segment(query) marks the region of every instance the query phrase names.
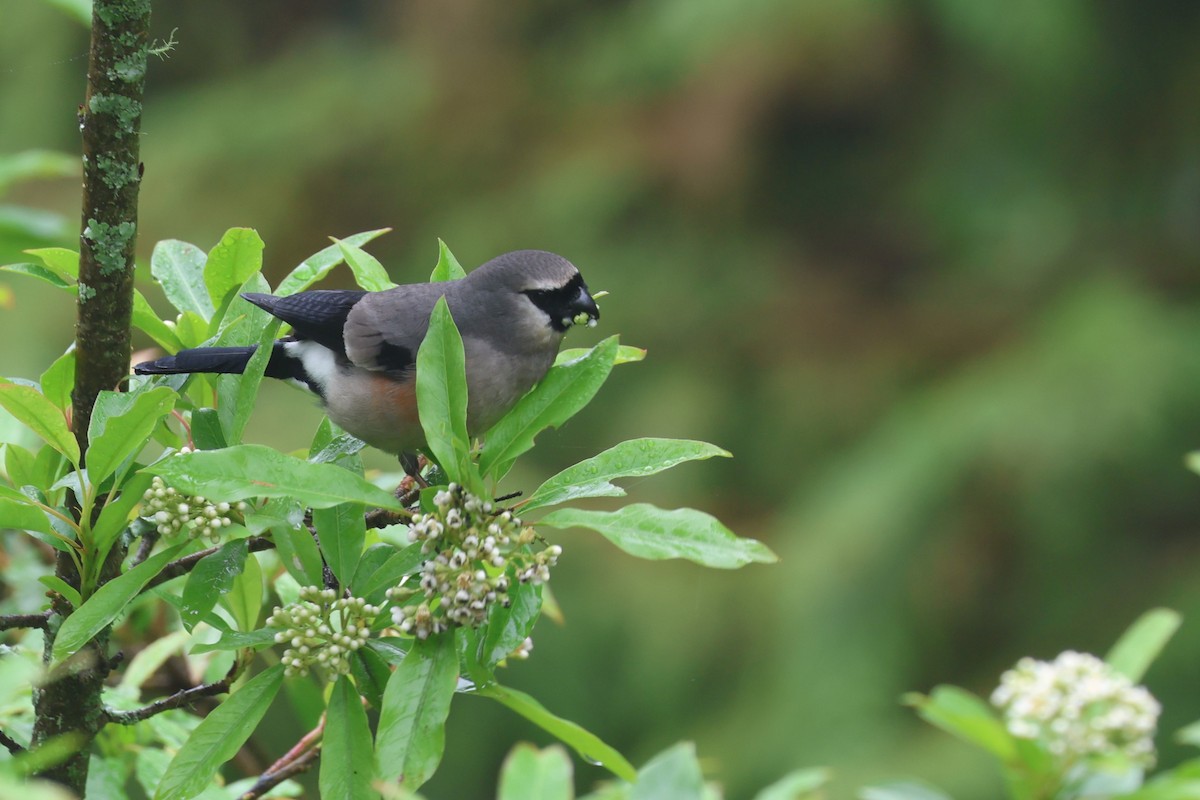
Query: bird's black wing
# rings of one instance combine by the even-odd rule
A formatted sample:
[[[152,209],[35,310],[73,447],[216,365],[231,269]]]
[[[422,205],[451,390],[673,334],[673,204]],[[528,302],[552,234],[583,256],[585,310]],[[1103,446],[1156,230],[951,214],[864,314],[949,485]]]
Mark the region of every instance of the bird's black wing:
[[[351,309],[368,293],[361,290],[311,290],[284,297],[278,297],[268,294],[246,293],[242,295],[246,300],[291,325],[297,338],[315,341],[340,355],[345,355],[344,326]]]

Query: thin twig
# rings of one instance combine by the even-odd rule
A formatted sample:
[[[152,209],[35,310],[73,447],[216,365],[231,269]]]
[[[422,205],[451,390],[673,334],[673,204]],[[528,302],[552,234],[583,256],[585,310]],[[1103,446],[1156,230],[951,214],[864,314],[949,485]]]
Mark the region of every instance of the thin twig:
[[[236,661],[225,677],[218,681],[185,689],[163,698],[139,709],[128,711],[105,708],[103,712],[108,722],[125,725],[131,725],[166,711],[190,705],[200,699],[227,692],[242,668],[240,662]]]
[[[218,551],[220,547],[212,547],[186,556],[169,563],[162,569],[158,575],[147,583],[146,588],[152,588],[181,575],[188,573],[202,559]],[[247,538],[249,552],[256,552],[275,548],[273,540],[267,536],[263,535]]]
[[[251,789],[241,796],[240,800],[256,800],[285,780],[309,769],[320,753],[320,747],[317,743],[323,733],[326,717],[323,715],[317,726],[298,741],[292,748],[265,771]]]
[[[160,536],[157,530],[151,529],[142,535],[139,548],[131,563],[130,568],[137,566],[146,560],[151,553]]]
[[[25,751],[25,748],[2,731],[0,731],[0,743],[13,755],[17,755]]]
[[[17,628],[33,628],[45,630],[48,625],[48,621],[51,615],[51,611],[46,611],[32,614],[26,614],[6,615],[0,616],[0,630],[7,630]]]

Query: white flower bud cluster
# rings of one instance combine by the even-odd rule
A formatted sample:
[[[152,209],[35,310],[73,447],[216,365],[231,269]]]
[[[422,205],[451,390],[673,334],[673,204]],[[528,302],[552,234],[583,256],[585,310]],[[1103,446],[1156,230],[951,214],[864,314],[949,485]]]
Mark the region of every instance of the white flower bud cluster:
[[[1123,756],[1138,765],[1150,767],[1155,761],[1154,736],[1161,706],[1144,687],[1137,686],[1104,662],[1092,655],[1067,650],[1050,663],[1023,657],[1015,667],[1002,675],[1000,684],[991,697],[991,703],[1003,711],[1008,731],[1016,737],[1039,740],[1065,766],[1095,756]]]
[[[301,588],[299,601],[281,608],[276,606],[266,625],[282,629],[275,636],[275,642],[288,645],[282,658],[286,676],[307,675],[314,665],[335,674],[347,674],[350,669],[350,657],[371,637],[371,626],[381,610],[357,597],[339,598],[335,590],[309,586]]]
[[[491,504],[466,492],[456,484],[434,495],[434,512],[414,516],[409,529],[409,540],[422,543],[422,552],[433,556],[422,565],[416,587],[406,583],[388,590],[388,598],[393,602],[392,619],[402,632],[423,639],[453,626],[477,627],[485,622],[490,608],[497,603],[506,607],[511,603],[508,592],[513,581],[536,584],[548,581],[550,567],[555,565],[563,549],[555,544],[533,553],[530,547],[538,540],[532,528],[523,527],[522,521],[507,510],[496,513]]]
[[[219,541],[220,530],[231,525],[238,516],[244,514],[248,507],[244,502],[215,502],[202,496],[185,495],[166,485],[160,477],[155,476],[149,489],[144,493],[141,516],[155,524],[160,535],[169,536],[184,533],[191,538],[203,537],[215,542]],[[183,447],[178,454],[191,452],[191,448]]]
[[[531,638],[527,637],[513,652],[509,654],[509,658],[519,659],[523,660],[528,659],[534,646]]]

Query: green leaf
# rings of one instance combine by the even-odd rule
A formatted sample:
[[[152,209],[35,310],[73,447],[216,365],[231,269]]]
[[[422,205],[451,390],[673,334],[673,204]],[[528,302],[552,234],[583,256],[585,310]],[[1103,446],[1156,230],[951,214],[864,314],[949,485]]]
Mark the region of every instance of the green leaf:
[[[360,560],[350,585],[355,596],[365,598],[369,603],[376,604],[382,601],[384,592],[399,583],[400,579],[411,573],[427,558],[421,551],[421,543],[417,543],[403,549],[387,544],[376,544],[369,548]]]
[[[522,742],[514,748],[505,760],[501,773],[498,800],[570,800],[574,797],[573,768],[568,754],[559,746],[552,746],[540,751],[531,745]]]
[[[397,500],[391,493],[368,482],[361,476],[329,464],[313,464],[283,454],[267,446],[246,444],[215,451],[201,451],[167,457],[142,470],[160,476],[169,484],[184,492],[220,498],[229,502],[255,497],[293,497],[314,508],[325,508],[345,502],[356,502],[401,511]]]
[[[185,547],[186,542],[168,548],[152,556],[140,564],[102,586],[65,619],[55,638],[52,655],[56,663],[76,652],[116,618],[151,579],[173,558]]]
[[[75,369],[75,353],[73,346],[61,356],[54,361],[40,377],[39,381],[43,395],[57,407],[64,410],[72,406],[71,393],[74,387]]]
[[[372,788],[373,770],[371,733],[367,717],[359,693],[349,678],[344,675],[339,677],[332,691],[327,711],[322,744],[319,779],[319,796],[324,800],[362,800],[379,796]]]
[[[955,686],[943,685],[934,688],[928,696],[916,694],[906,695],[905,702],[915,708],[921,717],[931,724],[959,738],[977,745],[1005,762],[1011,762],[1017,754],[1016,745],[1013,738],[990,705],[972,693]]]
[[[75,283],[66,279],[57,272],[39,264],[23,262],[0,266],[0,271],[32,277],[43,281],[57,288],[63,289],[72,287]]]
[[[136,474],[123,482],[120,494],[114,499],[106,503],[91,531],[91,539],[97,555],[97,561],[102,563],[114,543],[133,518],[134,510],[151,484],[151,476],[143,474]]]
[[[233,693],[220,705],[202,720],[168,766],[155,795],[155,800],[190,800],[210,785],[219,768],[236,754],[254,732],[271,704],[282,683],[284,667],[277,665],[259,674]]]
[[[203,250],[192,244],[176,240],[165,240],[157,243],[152,252],[151,261],[151,274],[160,283],[165,294],[174,307],[182,312],[191,311],[207,321],[214,314],[214,307],[204,282],[204,270],[207,257]]]
[[[191,428],[192,438],[196,449],[203,450],[215,450],[222,449],[228,446],[217,409],[211,408],[198,408],[193,411],[191,417]]]
[[[320,547],[330,568],[342,586],[348,586],[362,554],[366,531],[363,505],[359,503],[346,503],[326,509],[318,509],[313,511],[313,522],[320,540]]]
[[[48,518],[45,512],[30,499],[25,502],[12,498],[0,497],[0,529],[37,532],[49,535],[54,535]]]
[[[281,324],[281,320],[273,319],[264,328],[257,343],[257,349],[251,357],[242,373],[237,379],[237,388],[231,416],[226,433],[226,441],[237,443],[241,441],[245,428],[254,409],[256,396],[273,352],[273,342]]]
[[[133,298],[132,317],[131,321],[133,325],[151,337],[158,345],[171,352],[176,352],[183,347],[179,337],[174,330],[163,321],[154,310],[141,292],[135,288]]]
[[[323,564],[319,550],[307,528],[296,528],[290,527],[276,527],[273,531],[272,538],[279,552],[285,568],[292,577],[302,586],[319,586],[323,584]]]
[[[635,363],[644,360],[647,352],[645,349],[620,344],[613,362],[614,366],[629,363]],[[591,353],[591,348],[568,348],[560,351],[555,361],[556,366],[577,360]]]
[[[369,291],[381,291],[396,287],[396,283],[392,282],[386,271],[378,260],[358,246],[343,240],[333,239],[341,251],[343,257],[355,276],[356,283],[362,288]]]
[[[690,742],[681,742],[656,756],[640,770],[630,793],[630,800],[657,800],[668,797],[674,800],[702,800],[704,796],[704,783],[694,744]]]
[[[214,552],[197,562],[188,576],[182,595],[181,620],[187,631],[191,632],[195,625],[212,611],[220,597],[230,591],[236,577],[241,574],[248,557],[248,544],[246,538],[227,542]]]
[[[487,686],[477,688],[474,694],[496,700],[554,736],[580,754],[585,760],[602,765],[619,778],[632,782],[637,779],[637,771],[620,753],[580,726],[553,714],[532,697],[517,690],[494,683]]]
[[[80,461],[80,452],[78,444],[68,428],[63,412],[51,401],[32,387],[13,383],[0,377],[0,405],[53,448],[77,465]]]
[[[487,434],[479,463],[479,469],[485,475],[490,474],[492,468],[512,461],[533,446],[535,437],[548,427],[559,427],[588,403],[609,375],[618,346],[617,337],[610,337],[599,344],[585,356],[567,364],[552,367],[540,383],[520,400]]]
[[[289,296],[305,289],[322,278],[331,270],[344,260],[340,243],[336,243],[311,256],[295,268],[279,285],[274,294],[281,296]],[[339,241],[343,243],[360,247],[381,235],[391,231],[390,227],[351,235]]]
[[[612,484],[611,480],[622,477],[643,477],[666,470],[686,461],[707,459],[716,456],[730,457],[728,452],[712,444],[698,441],[655,438],[644,438],[623,442],[593,457],[568,468],[546,481],[520,506],[523,514],[533,509],[587,497],[606,496],[624,496],[624,490]]]
[[[444,748],[444,727],[458,678],[458,660],[453,636],[438,635],[415,643],[389,681],[384,693],[376,737],[375,758],[378,778],[388,781],[398,779],[409,789],[417,789],[435,772]]]
[[[506,658],[529,637],[541,611],[542,595],[541,587],[528,583],[517,582],[509,592],[510,604],[507,608],[499,604],[493,605],[490,613],[479,661],[489,670]]]
[[[430,282],[441,282],[455,280],[465,277],[466,272],[451,252],[445,242],[439,238],[439,254],[438,261],[430,277]]]
[[[87,462],[89,482],[97,486],[115,472],[122,462],[140,451],[161,419],[172,411],[177,395],[170,388],[161,386],[134,393],[100,392],[94,405],[88,433],[89,443]]]
[[[1146,671],[1178,629],[1182,621],[1181,615],[1171,609],[1160,608],[1147,611],[1127,629],[1106,656],[1105,660],[1112,667],[1135,683],[1140,682]]]
[[[482,483],[470,457],[471,444],[466,422],[468,401],[463,344],[444,296],[437,301],[431,314],[428,331],[418,351],[416,371],[416,389],[419,417],[426,436],[429,449],[445,471],[450,481],[458,482],[475,494],[482,494]]]
[[[795,770],[762,790],[755,796],[755,800],[803,800],[807,798],[814,797],[814,793],[831,780],[831,775],[829,769],[819,768]]]
[[[542,518],[539,524],[557,528],[582,527],[597,531],[623,550],[635,556],[652,560],[682,558],[710,567],[721,568],[737,568],[752,562],[772,563],[778,560],[771,550],[756,540],[738,537],[718,520],[703,512],[688,508],[666,510],[647,504],[633,504],[613,512],[576,509],[559,509]]]
[[[264,244],[258,233],[251,228],[231,228],[224,235],[221,240],[208,254],[203,272],[203,279],[214,307],[219,307],[225,300],[230,291],[240,286],[262,268]]]
[[[78,22],[86,27],[90,27],[92,16],[92,4],[91,0],[47,0],[48,4],[58,8],[74,18]]]
[[[24,250],[24,252],[37,258],[48,268],[73,282],[78,279],[80,256],[78,252],[63,247],[48,247]]]
[[[936,789],[923,784],[912,781],[896,781],[863,788],[859,794],[860,800],[953,800],[950,796]]]
[[[212,651],[229,650],[241,650],[245,649],[258,650],[275,644],[274,636],[278,630],[272,628],[261,628],[248,632],[229,630],[223,630],[220,637],[216,642],[196,644],[191,648],[190,653],[196,655]],[[215,615],[208,615],[204,621],[209,624],[221,619]]]
[[[124,669],[120,684],[122,688],[131,690],[140,689],[159,669],[169,658],[181,652],[191,640],[188,632],[177,630],[159,638],[154,639],[138,652]]]
[[[256,556],[248,555],[239,574],[235,575],[230,590],[218,597],[223,606],[229,610],[241,632],[251,632],[256,628],[263,601],[264,581],[262,571]]]

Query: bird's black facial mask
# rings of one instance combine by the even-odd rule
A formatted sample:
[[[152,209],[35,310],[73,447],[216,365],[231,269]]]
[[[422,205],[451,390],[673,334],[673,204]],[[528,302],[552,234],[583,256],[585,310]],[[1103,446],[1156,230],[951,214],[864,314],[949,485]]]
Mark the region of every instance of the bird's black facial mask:
[[[589,325],[594,325],[600,315],[599,310],[586,285],[581,274],[577,273],[564,286],[552,289],[530,289],[523,292],[541,310],[548,315],[550,327],[559,332],[565,332],[581,315],[585,316]]]

